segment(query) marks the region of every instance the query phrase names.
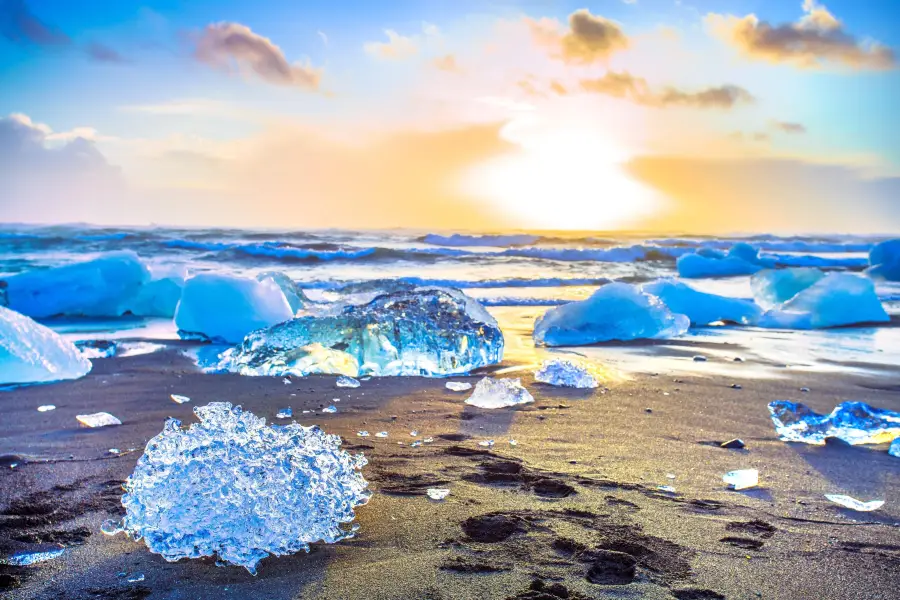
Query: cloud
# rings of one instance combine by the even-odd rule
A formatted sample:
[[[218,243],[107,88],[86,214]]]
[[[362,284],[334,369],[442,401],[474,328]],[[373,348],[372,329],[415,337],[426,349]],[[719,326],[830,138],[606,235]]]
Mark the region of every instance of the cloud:
[[[568,29],[564,32],[560,32],[559,23],[545,18],[538,21],[526,18],[534,39],[538,44],[550,48],[552,56],[568,64],[585,65],[603,61],[618,51],[626,49],[630,41],[618,24],[601,16],[591,14],[587,9],[580,9],[570,14],[568,20]]]
[[[286,86],[293,86],[308,90],[317,90],[323,73],[307,64],[290,64],[280,48],[270,40],[255,33],[248,27],[237,23],[221,22],[206,27],[196,41],[195,56],[199,61],[212,67],[231,71],[236,69],[245,73],[250,72],[269,83]]]
[[[93,60],[99,62],[122,63],[128,62],[128,60],[117,51],[114,49],[106,45],[94,42],[89,44],[85,48],[86,54]]]
[[[462,71],[458,64],[454,55],[452,54],[448,54],[436,58],[432,61],[432,65],[437,69],[442,71],[458,73]]]
[[[784,133],[793,134],[804,134],[807,132],[807,128],[801,123],[777,121],[770,121],[770,126],[774,129]]]
[[[415,55],[418,51],[418,46],[415,40],[411,37],[402,36],[395,31],[387,28],[384,32],[388,39],[388,42],[369,42],[364,45],[364,51],[369,54],[381,59],[400,59]]]
[[[551,82],[550,87],[551,90],[558,95],[568,95],[568,89],[559,82],[555,80]]]
[[[579,82],[581,89],[587,92],[606,95],[617,98],[626,99],[641,105],[663,108],[673,106],[681,106],[697,108],[707,108],[730,109],[737,105],[753,103],[756,99],[747,90],[738,86],[728,85],[707,88],[699,91],[686,91],[669,86],[658,92],[653,91],[644,78],[635,76],[626,71],[619,72],[609,71],[602,77],[594,79],[584,79]]]
[[[317,34],[321,39],[324,45],[327,46],[329,45],[329,39],[326,33],[320,30],[316,32],[318,33]]]
[[[64,46],[71,44],[71,39],[63,32],[43,22],[33,14],[24,0],[0,0],[0,34],[8,40],[17,44],[31,44],[43,46]]]
[[[754,13],[741,17],[711,13],[705,17],[706,24],[713,33],[735,47],[749,58],[777,63],[788,63],[803,68],[815,68],[834,63],[858,69],[889,69],[896,65],[896,57],[893,50],[879,43],[861,40],[845,31],[843,25],[826,7],[809,0],[804,0],[802,8],[805,14],[796,22],[776,25],[761,21]]]

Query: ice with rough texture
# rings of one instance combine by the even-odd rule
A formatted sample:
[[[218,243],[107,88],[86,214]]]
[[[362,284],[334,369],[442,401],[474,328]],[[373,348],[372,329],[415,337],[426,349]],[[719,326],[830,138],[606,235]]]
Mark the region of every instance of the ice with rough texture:
[[[293,313],[283,291],[273,279],[267,278],[262,281],[242,277],[220,274],[203,273],[190,278],[186,282],[175,315],[175,323],[182,337],[205,339],[230,343],[238,343],[251,331],[268,327],[291,319]]]
[[[846,495],[832,494],[824,494],[829,501],[849,509],[860,512],[870,512],[881,508],[885,502],[880,500],[876,500],[865,502]]]
[[[837,438],[851,445],[887,443],[900,435],[900,413],[874,407],[859,401],[849,401],[838,404],[829,415],[820,415],[803,404],[784,400],[770,402],[768,408],[777,433],[782,441],[800,442],[816,445],[824,445],[827,438]]]
[[[436,376],[463,374],[476,368],[501,362],[503,349],[503,336],[496,322],[478,302],[457,290],[438,288],[420,288],[410,292],[399,292],[380,295],[367,304],[344,306],[337,314],[305,315],[248,335],[240,346],[223,353],[219,365],[221,369],[248,375],[305,375],[311,373],[338,373],[352,377],[409,375]],[[311,347],[324,359],[317,361],[311,354]]]
[[[780,305],[790,300],[800,292],[806,289],[825,277],[825,273],[816,268],[796,267],[797,268],[768,269],[757,272],[751,278],[751,287],[754,298],[761,307],[768,309]]]
[[[471,390],[472,384],[468,382],[458,382],[450,381],[445,384],[445,388],[451,391],[458,392]]]
[[[37,551],[24,551],[13,554],[6,558],[0,559],[0,564],[4,564],[12,566],[27,566],[49,561],[59,557],[64,553],[65,548],[54,548],[49,550]]]
[[[609,341],[627,341],[637,339],[654,339],[675,337],[684,334],[689,328],[690,320],[686,315],[672,313],[658,297],[643,292],[634,286],[623,283],[611,283],[600,288],[587,299],[566,304],[549,310],[535,322],[533,337],[537,343],[549,346],[583,345]]]
[[[185,430],[176,419],[168,419],[162,432],[150,440],[132,475],[127,479],[122,503],[126,511],[122,527],[136,539],[143,539],[149,549],[169,561],[217,555],[220,561],[240,565],[255,573],[257,562],[269,555],[285,555],[309,550],[309,544],[319,541],[331,543],[353,536],[351,528],[341,526],[354,520],[354,509],[368,501],[367,483],[360,472],[367,459],[340,449],[340,437],[297,424],[267,426],[265,420],[228,403],[217,402],[193,409],[200,421]]]
[[[115,341],[99,340],[78,340],[73,343],[85,358],[92,359],[109,358],[115,356],[118,349],[118,345]]]
[[[869,257],[869,262],[871,266],[866,272],[870,276],[891,281],[900,281],[900,239],[893,239],[884,241],[876,245],[870,250]]]
[[[579,388],[595,388],[599,386],[599,382],[587,366],[574,361],[559,359],[553,359],[543,363],[539,370],[535,372],[535,381],[555,386]]]
[[[356,379],[352,377],[340,376],[336,382],[336,387],[343,388],[356,388],[360,387],[360,382]]]
[[[261,282],[267,279],[271,279],[283,292],[293,314],[306,307],[310,301],[303,292],[289,276],[282,272],[276,271],[261,272],[256,279]]]
[[[877,295],[873,281],[866,277],[848,273],[830,273],[779,307],[766,312],[757,323],[760,327],[787,329],[814,329],[836,327],[854,324],[888,322],[890,319]]]
[[[759,481],[759,474],[757,469],[746,469],[733,471],[726,473],[723,477],[724,483],[736,491],[756,487]]]
[[[338,412],[338,410],[333,404],[329,406],[322,409],[322,412],[328,414],[334,414]]]
[[[121,421],[116,417],[106,412],[95,413],[76,416],[76,420],[88,427],[95,428],[110,426],[121,425]]]
[[[900,458],[900,437],[896,437],[891,444],[888,451],[889,455]]]
[[[477,383],[472,394],[465,402],[466,404],[487,409],[496,409],[533,402],[534,398],[521,384],[520,379],[495,379],[486,377]]]
[[[450,490],[445,488],[426,488],[426,494],[429,499],[436,501],[442,501],[450,495]]]
[[[170,394],[170,398],[175,402],[179,404],[187,403],[191,401],[190,397],[182,395],[174,394]]]
[[[35,383],[81,378],[92,369],[91,362],[83,356],[75,346],[50,329],[21,314],[0,306],[0,384]]]
[[[687,315],[692,325],[704,325],[721,321],[747,325],[755,322],[763,311],[753,301],[737,298],[731,298],[697,290],[685,283],[670,279],[663,279],[642,285],[643,292],[659,297],[673,313]]]
[[[280,419],[284,419],[291,418],[293,415],[292,408],[288,407],[289,408],[284,408],[279,410],[276,415],[276,418]]]
[[[734,245],[726,254],[710,248],[702,248],[696,252],[682,255],[677,259],[676,264],[679,276],[687,278],[718,277],[744,275],[751,275],[765,268],[774,266],[774,262],[760,257],[757,249],[743,242]]]

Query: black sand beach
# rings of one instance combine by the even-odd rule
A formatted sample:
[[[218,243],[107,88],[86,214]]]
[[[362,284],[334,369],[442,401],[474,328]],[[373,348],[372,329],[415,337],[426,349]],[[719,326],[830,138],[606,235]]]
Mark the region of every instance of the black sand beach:
[[[886,454],[886,447],[810,446],[779,442],[765,407],[773,399],[792,399],[825,413],[842,400],[853,399],[900,411],[900,370],[870,379],[862,375],[791,373],[779,379],[735,378],[649,374],[610,384],[608,391],[567,390],[534,383],[529,370],[518,373],[537,401],[518,409],[480,410],[462,404],[468,394],[446,391],[444,379],[375,378],[354,389],[336,389],[334,377],[318,376],[292,380],[202,374],[175,347],[149,355],[96,360],[93,371],[82,380],[3,391],[0,425],[0,554],[57,544],[67,547],[61,558],[28,567],[0,566],[0,597],[14,599],[361,599],[532,599],[632,598],[693,600],[732,599],[884,599],[900,597],[900,461]],[[120,488],[147,443],[169,415],[193,423],[192,407],[227,400],[274,422],[277,411],[290,405],[298,422],[342,435],[347,450],[364,452],[370,462],[363,472],[375,494],[358,512],[359,536],[333,545],[316,544],[309,554],[264,559],[255,578],[240,567],[216,567],[212,558],[169,563],[123,535],[108,537],[100,532],[101,521],[121,515]],[[852,513],[826,501],[824,493],[845,493],[864,500],[885,499],[884,508],[872,513]],[[761,487],[743,492],[728,491],[721,474],[740,468],[759,468]],[[74,415],[106,410],[123,420],[123,425],[93,430],[79,426]],[[425,497],[427,487],[449,487],[451,496],[439,503]],[[735,438],[746,441],[746,450],[722,449],[718,443]],[[168,398],[173,392],[192,398],[181,406]],[[337,397],[338,414],[320,414]],[[427,436],[435,440],[416,448],[408,445]],[[37,406],[54,403],[55,411],[38,413]],[[675,486],[674,495],[656,490],[659,485]],[[490,449],[477,444],[490,438],[496,442]],[[391,433],[387,440],[373,437],[380,430]],[[364,428],[372,437],[355,436]]]

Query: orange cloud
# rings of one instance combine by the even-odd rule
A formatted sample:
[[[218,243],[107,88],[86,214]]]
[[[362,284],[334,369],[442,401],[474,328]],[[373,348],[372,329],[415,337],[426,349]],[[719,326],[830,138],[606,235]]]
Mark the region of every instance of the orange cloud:
[[[618,24],[601,16],[591,14],[587,9],[580,9],[569,15],[568,22],[568,30],[561,34],[557,21],[543,19],[538,21],[526,19],[535,40],[539,44],[552,49],[552,56],[569,64],[586,65],[603,61],[616,52],[625,49],[629,46],[629,40]]]
[[[408,57],[414,55],[418,52],[418,46],[413,38],[401,35],[394,30],[386,29],[384,32],[388,39],[388,42],[369,42],[364,45],[365,52],[378,58],[387,59],[399,59]]]
[[[659,92],[652,91],[644,78],[635,76],[625,71],[619,72],[609,71],[602,77],[594,79],[584,79],[579,82],[582,90],[628,100],[643,105],[657,107],[682,106],[698,108],[712,108],[729,109],[738,104],[755,102],[754,96],[740,86],[728,85],[707,88],[699,91],[691,92],[672,87],[668,87]]]

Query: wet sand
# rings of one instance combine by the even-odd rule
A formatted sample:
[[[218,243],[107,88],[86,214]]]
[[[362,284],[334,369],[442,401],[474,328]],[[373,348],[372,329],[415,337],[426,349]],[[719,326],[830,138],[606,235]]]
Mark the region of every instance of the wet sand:
[[[796,373],[776,379],[759,379],[750,361],[746,376],[647,374],[609,383],[608,390],[572,391],[533,383],[528,371],[519,372],[537,402],[517,409],[479,410],[462,404],[468,394],[446,391],[443,379],[376,378],[355,389],[336,389],[333,377],[317,376],[293,380],[200,374],[174,343],[172,349],[147,355],[96,360],[93,372],[81,380],[0,392],[0,455],[0,555],[55,543],[67,547],[61,558],[28,567],[0,567],[0,597],[20,599],[92,598],[115,599],[490,599],[625,598],[672,599],[896,599],[900,563],[900,459],[888,456],[886,447],[810,446],[779,442],[765,407],[773,399],[799,400],[822,413],[849,398],[900,411],[900,369],[878,376]],[[98,530],[102,521],[121,514],[120,487],[147,443],[169,415],[193,423],[192,407],[212,401],[231,401],[275,423],[278,410],[292,406],[296,421],[342,435],[347,450],[364,452],[370,462],[363,472],[375,494],[358,512],[358,537],[333,545],[316,544],[309,554],[263,559],[256,578],[239,567],[217,568],[211,559],[169,563],[123,535],[107,537]],[[885,499],[885,507],[873,513],[854,513],[827,502],[824,493],[845,493],[864,500]],[[728,470],[759,468],[760,488],[743,492],[727,491],[720,477]],[[98,429],[79,427],[74,415],[107,410],[124,421],[121,426]],[[427,487],[448,487],[452,494],[440,503],[425,497]],[[717,443],[738,437],[748,444],[745,450],[722,449]],[[144,581],[130,583],[119,573],[144,574]],[[173,392],[192,398],[181,406],[168,398]],[[409,442],[431,436],[435,442],[411,448]],[[320,414],[337,397],[338,414]],[[40,414],[36,407],[53,403],[58,409]],[[675,486],[674,495],[656,490],[659,485]],[[490,438],[496,443],[491,449],[477,444]],[[373,437],[380,430],[391,433],[387,440]],[[364,428],[372,437],[355,436]]]

